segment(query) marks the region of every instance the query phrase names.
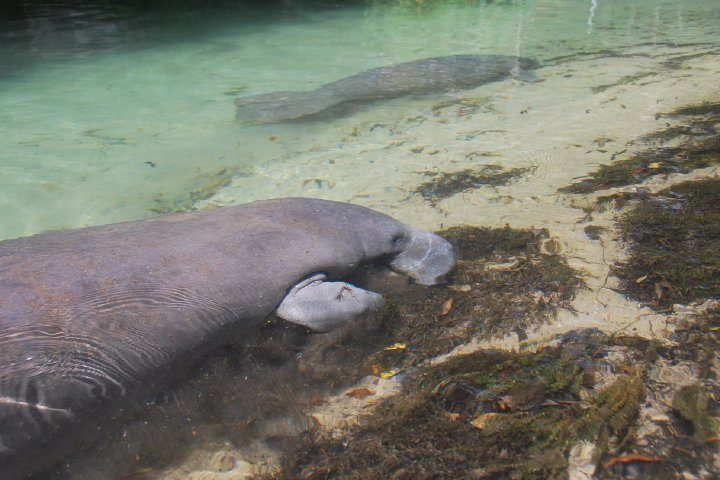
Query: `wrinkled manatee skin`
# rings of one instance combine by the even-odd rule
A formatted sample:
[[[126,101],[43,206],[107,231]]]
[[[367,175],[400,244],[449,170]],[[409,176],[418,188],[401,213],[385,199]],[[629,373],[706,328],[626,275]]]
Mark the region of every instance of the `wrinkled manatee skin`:
[[[214,348],[239,340],[245,330],[271,316],[291,287],[315,272],[323,272],[329,280],[345,278],[362,264],[390,260],[414,244],[428,243],[414,238],[426,234],[373,210],[350,204],[312,199],[293,198],[262,201],[204,212],[182,213],[140,221],[50,233],[0,242],[0,471],[6,480],[44,469],[97,433],[98,426],[152,399],[180,377],[186,367]],[[434,278],[452,269],[453,253],[443,250],[444,265],[433,272]],[[405,273],[413,275],[418,262],[404,262]]]

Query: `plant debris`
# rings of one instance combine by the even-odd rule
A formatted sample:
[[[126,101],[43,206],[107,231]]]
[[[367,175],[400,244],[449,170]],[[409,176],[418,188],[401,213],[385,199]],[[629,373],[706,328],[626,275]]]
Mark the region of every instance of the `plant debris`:
[[[675,392],[672,403],[673,409],[685,420],[691,424],[694,438],[700,441],[706,441],[716,435],[718,431],[718,426],[716,421],[709,413],[709,399],[707,394],[699,384],[695,384],[682,387]]]
[[[600,443],[599,456],[609,451],[609,441],[627,437],[636,418],[643,395],[640,368],[632,368],[606,388],[592,394],[594,382],[593,359],[602,355],[598,345],[614,343],[612,339],[594,330],[569,333],[557,347],[522,353],[493,350],[486,350],[454,358],[442,364],[423,368],[404,385],[403,393],[382,402],[372,415],[341,438],[333,438],[316,431],[310,432],[288,458],[284,471],[273,478],[291,478],[308,468],[325,467],[327,479],[404,478],[512,478],[533,479],[562,478],[567,468],[567,454],[574,444],[586,438]]]
[[[613,274],[621,279],[623,289],[633,296],[657,308],[666,308],[675,303],[689,303],[696,300],[720,296],[720,207],[720,180],[713,179],[678,184],[640,202],[618,222],[628,246],[629,259],[613,268]]]
[[[456,227],[438,233],[453,245],[456,256],[456,268],[449,284],[433,288],[415,288],[400,292],[394,292],[389,296],[382,324],[386,335],[386,344],[402,343],[408,348],[399,350],[379,350],[368,360],[387,369],[398,365],[408,367],[428,358],[446,352],[477,337],[486,338],[516,332],[521,335],[524,330],[552,318],[559,308],[568,308],[575,294],[584,284],[579,273],[568,265],[565,259],[559,255],[541,254],[540,247],[550,234],[544,230],[500,228]]]
[[[559,189],[560,192],[576,194],[590,193],[595,191],[639,183],[655,175],[675,173],[686,173],[699,168],[720,164],[720,104],[704,104],[696,106],[682,108],[668,114],[660,115],[664,117],[683,117],[687,124],[669,127],[641,138],[645,142],[659,142],[666,143],[684,138],[683,145],[658,148],[651,148],[636,154],[627,159],[603,165],[588,178]]]
[[[595,225],[588,225],[584,227],[584,232],[589,239],[594,240],[600,240],[602,233],[608,232],[608,229],[604,227]]]
[[[465,192],[485,186],[504,186],[530,172],[532,167],[506,169],[498,165],[489,164],[454,172],[437,173],[433,172],[424,172],[424,175],[432,177],[432,179],[420,185],[412,192],[419,194],[426,200],[434,205],[444,199],[459,193]]]

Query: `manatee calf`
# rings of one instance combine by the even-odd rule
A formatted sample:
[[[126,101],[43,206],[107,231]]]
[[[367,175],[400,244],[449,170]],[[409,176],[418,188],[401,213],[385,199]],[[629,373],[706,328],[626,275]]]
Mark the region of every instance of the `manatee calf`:
[[[494,55],[458,55],[426,59],[376,68],[326,84],[312,91],[289,92],[276,92],[235,99],[236,119],[245,122],[269,123],[295,119],[320,113],[332,107],[348,103],[359,103],[408,95],[417,95],[473,88],[483,84],[503,79],[510,75],[522,76],[529,70],[539,68],[539,63],[532,59],[514,56]]]
[[[49,463],[77,447],[114,416],[153,399],[182,374],[183,369],[214,348],[237,341],[247,329],[274,314],[317,331],[328,331],[359,320],[382,307],[382,296],[341,281],[362,265],[379,261],[427,286],[438,283],[454,264],[451,246],[439,236],[407,226],[381,213],[357,205],[313,199],[295,198],[262,201],[210,211],[178,214],[133,222],[43,234],[0,242],[0,478],[9,479],[49,467]]]

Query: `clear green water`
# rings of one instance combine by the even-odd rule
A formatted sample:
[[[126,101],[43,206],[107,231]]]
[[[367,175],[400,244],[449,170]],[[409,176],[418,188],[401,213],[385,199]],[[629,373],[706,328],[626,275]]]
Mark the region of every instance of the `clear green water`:
[[[413,6],[364,3],[314,6],[291,3],[262,9],[238,6],[209,9],[176,8],[171,11],[140,12],[111,6],[57,7],[24,11],[24,18],[4,19],[0,25],[0,238],[10,238],[47,230],[129,220],[193,206],[192,200],[208,195],[232,175],[251,173],[253,165],[313,149],[323,153],[334,148],[332,121],[281,125],[249,126],[234,122],[233,96],[284,90],[308,89],[372,67],[422,58],[463,53],[492,53],[527,56],[542,60],[583,51],[626,48],[638,44],[720,42],[720,4],[717,0],[673,1],[668,0],[606,1],[547,0],[506,2],[418,2]],[[252,196],[282,196],[282,186]]]

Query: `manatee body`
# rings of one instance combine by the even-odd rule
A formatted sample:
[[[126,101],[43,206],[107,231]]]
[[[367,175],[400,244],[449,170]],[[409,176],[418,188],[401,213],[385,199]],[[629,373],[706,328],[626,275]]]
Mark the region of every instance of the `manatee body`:
[[[382,296],[339,281],[364,264],[380,261],[426,285],[436,283],[454,264],[451,247],[444,239],[401,223],[381,213],[352,204],[297,198],[262,201],[210,211],[178,214],[133,222],[50,233],[0,242],[0,477],[6,479],[49,466],[53,452],[67,452],[91,434],[103,420],[155,398],[190,364],[214,348],[238,340],[244,331],[273,314],[323,332],[359,318],[382,307]]]
[[[296,92],[276,92],[252,96],[235,98],[236,119],[245,122],[269,123],[296,119],[320,113],[333,107],[347,103],[361,103],[382,99],[474,88],[483,84],[503,79],[510,75],[519,76],[540,66],[535,60],[521,57],[500,55],[458,55],[432,58],[376,68],[326,84],[312,91]]]

